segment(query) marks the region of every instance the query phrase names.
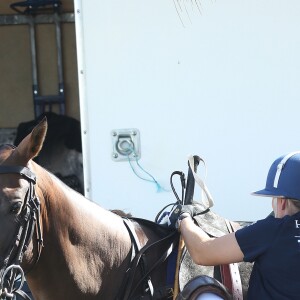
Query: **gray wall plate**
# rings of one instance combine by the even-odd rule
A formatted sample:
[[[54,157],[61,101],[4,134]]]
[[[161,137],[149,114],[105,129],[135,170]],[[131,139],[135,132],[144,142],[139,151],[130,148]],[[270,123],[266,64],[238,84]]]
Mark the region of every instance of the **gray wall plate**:
[[[138,129],[134,128],[128,129],[115,129],[111,131],[112,143],[112,159],[115,161],[127,161],[128,159],[132,160],[136,160],[140,159],[141,155],[140,140],[140,133]]]

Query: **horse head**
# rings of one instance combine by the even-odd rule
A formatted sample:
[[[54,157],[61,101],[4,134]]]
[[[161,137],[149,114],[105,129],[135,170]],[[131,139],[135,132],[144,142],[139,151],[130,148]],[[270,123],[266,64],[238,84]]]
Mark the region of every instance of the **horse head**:
[[[34,246],[31,242],[31,238],[37,222],[39,225],[40,217],[39,201],[36,195],[35,190],[36,179],[35,175],[31,170],[32,159],[38,155],[42,147],[47,130],[47,122],[45,118],[17,147],[10,145],[4,145],[0,147],[0,226],[2,229],[0,233],[0,278],[1,290],[8,287],[12,288],[14,278],[19,271],[23,272],[20,266],[24,255],[30,254],[33,260],[33,250]],[[41,230],[40,227],[38,231],[40,240],[37,244],[39,249],[38,252],[39,255],[42,244]]]

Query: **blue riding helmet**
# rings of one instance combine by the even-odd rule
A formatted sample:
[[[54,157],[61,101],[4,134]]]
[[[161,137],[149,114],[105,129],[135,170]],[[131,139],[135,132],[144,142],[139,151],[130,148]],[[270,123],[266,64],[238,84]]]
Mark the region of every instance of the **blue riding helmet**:
[[[300,151],[296,151],[283,156],[282,156],[275,160],[271,166],[267,177],[266,186],[264,189],[251,193],[254,195],[260,196],[275,197],[295,199],[300,200]]]

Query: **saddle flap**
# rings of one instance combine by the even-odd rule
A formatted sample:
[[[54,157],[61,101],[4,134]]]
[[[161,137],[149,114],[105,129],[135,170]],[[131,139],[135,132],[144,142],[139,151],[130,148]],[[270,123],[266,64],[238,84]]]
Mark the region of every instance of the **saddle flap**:
[[[211,211],[207,212],[209,213],[198,215],[193,218],[197,225],[203,229],[209,236],[214,237],[218,237],[222,236],[228,232],[226,224],[225,219],[217,215]]]
[[[179,289],[181,292],[186,285],[186,284],[194,278],[204,274],[211,277],[214,277],[214,267],[210,266],[204,266],[195,264],[187,250],[183,253],[183,254],[181,263],[179,269]]]

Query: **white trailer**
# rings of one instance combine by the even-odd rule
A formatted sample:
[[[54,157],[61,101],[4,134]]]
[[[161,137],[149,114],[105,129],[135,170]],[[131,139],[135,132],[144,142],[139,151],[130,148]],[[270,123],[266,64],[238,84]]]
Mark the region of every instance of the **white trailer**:
[[[75,14],[80,92],[81,122],[82,126],[85,185],[85,193],[92,200],[109,209],[122,208],[136,216],[152,219],[163,205],[176,201],[169,187],[169,175],[175,170],[187,171],[187,155],[196,153],[205,160],[208,169],[206,182],[215,201],[215,211],[228,218],[236,220],[254,220],[266,216],[271,210],[271,200],[250,196],[253,190],[263,188],[270,165],[279,155],[300,149],[299,127],[300,63],[300,2],[296,0],[250,0],[207,1],[117,0],[75,0]],[[133,172],[128,160],[118,161],[115,142],[124,135],[129,128],[128,139],[135,130],[140,133],[140,155],[139,164],[157,180],[167,191],[157,192],[155,184],[140,179]],[[132,166],[140,170],[133,159]]]

